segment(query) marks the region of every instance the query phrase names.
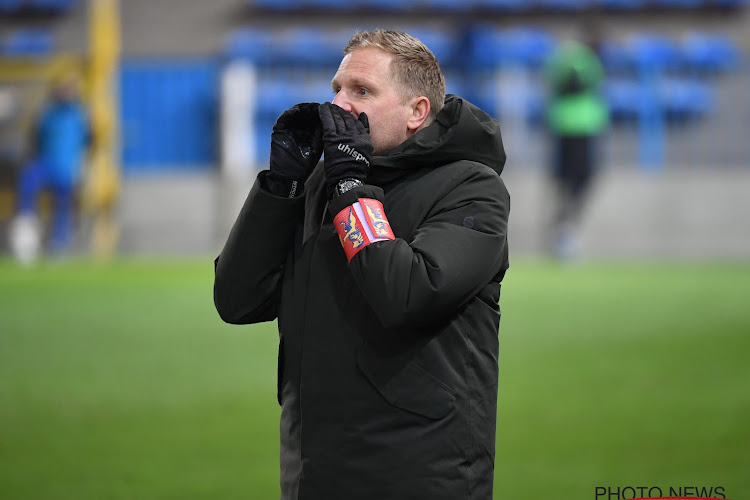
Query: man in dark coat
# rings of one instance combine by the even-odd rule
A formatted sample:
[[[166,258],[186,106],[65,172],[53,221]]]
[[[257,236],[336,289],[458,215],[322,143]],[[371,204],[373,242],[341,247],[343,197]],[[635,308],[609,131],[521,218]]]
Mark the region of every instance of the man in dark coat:
[[[500,175],[505,159],[498,123],[469,102],[445,93],[444,79],[436,58],[419,40],[400,32],[377,30],[354,34],[332,83],[334,102],[298,104],[280,116],[273,131],[270,169],[260,173],[216,262],[214,294],[217,311],[226,322],[240,324],[277,320],[280,334],[278,388],[281,417],[281,491],[284,500],[448,500],[492,498],[498,372],[499,285],[508,267],[507,225],[510,199]]]

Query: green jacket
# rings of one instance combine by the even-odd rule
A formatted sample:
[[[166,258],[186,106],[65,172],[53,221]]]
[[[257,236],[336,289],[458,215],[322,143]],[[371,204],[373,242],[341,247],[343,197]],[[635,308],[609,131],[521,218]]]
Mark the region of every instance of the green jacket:
[[[281,486],[283,499],[433,500],[492,499],[498,372],[498,339],[500,283],[508,267],[507,225],[510,199],[500,175],[505,159],[498,123],[468,102],[450,95],[436,121],[385,156],[374,157],[366,184],[330,201],[326,200],[323,164],[317,166],[299,198],[279,199],[263,189],[264,172],[259,175],[216,263],[214,293],[216,307],[224,321],[243,324],[278,319],[280,338],[278,384],[278,398],[281,405]],[[372,243],[356,254],[348,265],[331,217],[362,197],[380,200],[397,239]]]
[[[546,64],[545,71],[550,94],[547,112],[547,122],[551,130],[558,135],[595,135],[601,133],[609,125],[609,115],[606,103],[598,91],[604,77],[602,65],[594,52],[584,45],[576,42],[568,42],[561,45],[553,54]]]

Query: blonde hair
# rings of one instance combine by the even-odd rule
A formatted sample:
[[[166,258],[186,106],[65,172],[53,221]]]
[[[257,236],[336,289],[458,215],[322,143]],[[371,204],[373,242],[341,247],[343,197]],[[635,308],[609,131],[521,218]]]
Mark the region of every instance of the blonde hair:
[[[379,29],[358,32],[353,35],[344,49],[344,53],[348,54],[358,48],[375,47],[393,55],[390,67],[391,73],[390,78],[396,84],[404,101],[416,97],[423,96],[427,97],[430,103],[429,121],[433,121],[438,112],[442,109],[445,98],[445,79],[437,59],[431,51],[418,39],[403,32]]]

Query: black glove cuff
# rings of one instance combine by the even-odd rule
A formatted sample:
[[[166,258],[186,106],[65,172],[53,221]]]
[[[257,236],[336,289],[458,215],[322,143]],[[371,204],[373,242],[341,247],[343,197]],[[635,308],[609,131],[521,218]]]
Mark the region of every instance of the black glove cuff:
[[[329,213],[334,217],[344,208],[353,204],[361,198],[370,198],[378,200],[382,203],[384,199],[384,193],[382,188],[372,185],[365,184],[354,188],[330,200],[328,205]]]
[[[267,191],[274,195],[279,197],[290,198],[301,196],[304,190],[304,183],[273,171],[269,170],[261,179],[262,185]]]

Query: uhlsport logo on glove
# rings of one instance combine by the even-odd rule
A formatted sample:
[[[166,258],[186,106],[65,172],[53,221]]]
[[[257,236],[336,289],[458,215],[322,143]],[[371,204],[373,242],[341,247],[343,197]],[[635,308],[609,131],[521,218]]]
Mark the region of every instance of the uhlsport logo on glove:
[[[363,161],[369,168],[370,162],[366,157],[350,146],[342,143],[339,143],[337,147],[338,150],[343,152],[351,156],[358,161]]]

